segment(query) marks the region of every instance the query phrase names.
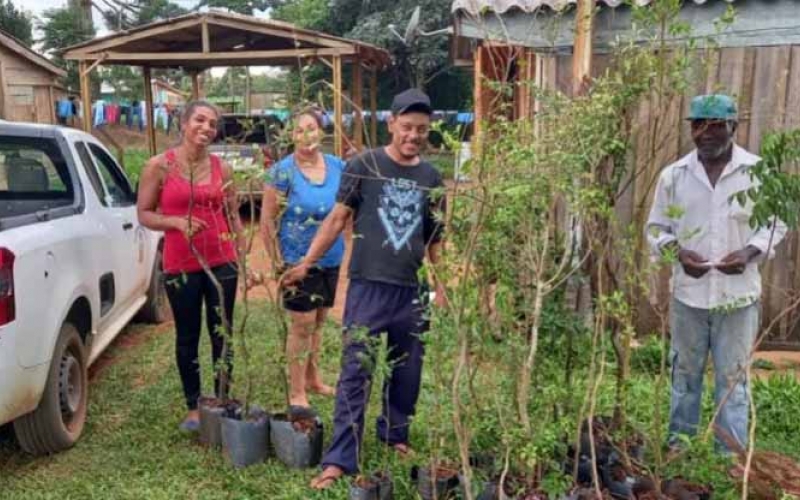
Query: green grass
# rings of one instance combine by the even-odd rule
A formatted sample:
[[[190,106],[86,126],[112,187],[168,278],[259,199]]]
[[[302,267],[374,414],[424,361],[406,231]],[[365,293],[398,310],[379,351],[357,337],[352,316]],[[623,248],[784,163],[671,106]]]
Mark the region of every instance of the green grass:
[[[124,168],[130,181],[133,186],[137,185],[142,170],[150,155],[148,151],[141,149],[128,148],[124,152]]]
[[[176,429],[185,412],[173,351],[174,334],[171,326],[151,335],[152,328],[134,324],[121,334],[130,338],[147,335],[147,340],[132,348],[114,347],[106,354],[115,357],[117,362],[104,370],[91,389],[89,419],[83,437],[73,449],[52,457],[31,459],[9,442],[0,442],[1,499],[8,499],[195,499],[236,499],[265,498],[281,500],[313,498],[340,499],[346,496],[347,487],[344,482],[328,492],[314,495],[306,486],[317,470],[293,471],[274,460],[241,471],[230,467],[219,452],[206,450]],[[279,338],[254,333],[251,343],[253,373],[258,386],[252,401],[273,410],[281,409],[283,399],[279,364],[273,361],[280,349]],[[380,456],[388,456],[396,476],[397,498],[412,498],[408,464],[400,464],[377,444],[374,433],[374,420],[378,408],[373,408],[365,434],[369,466],[375,468],[381,463]],[[333,383],[338,366],[340,345],[338,328],[331,324],[325,330],[323,368],[326,379]],[[254,332],[268,332],[269,308],[255,303],[248,330]],[[312,396],[312,402],[325,418],[326,438],[330,438],[330,418],[333,408],[333,399]],[[210,353],[204,337],[201,353],[204,383],[210,393]],[[417,434],[414,441],[423,441]]]
[[[173,351],[174,333],[170,324],[159,328],[133,325],[122,334],[124,342],[117,342],[106,355],[115,359],[92,385],[88,423],[83,437],[74,449],[52,457],[34,458],[24,455],[10,440],[0,441],[0,499],[16,500],[47,499],[268,499],[283,500],[347,498],[346,481],[324,493],[312,492],[306,486],[317,470],[290,471],[275,459],[243,470],[232,469],[218,451],[206,450],[176,429],[185,412]],[[275,412],[283,407],[281,344],[269,303],[252,301],[248,327],[251,374],[257,387],[251,401]],[[756,400],[763,414],[758,443],[800,458],[800,450],[791,416],[796,408],[799,386],[793,377],[783,377],[767,384],[755,384]],[[446,429],[451,415],[435,415],[445,397],[433,389],[433,380],[441,368],[428,359],[417,416],[412,427],[412,442],[419,456],[415,463],[423,463],[429,452],[431,426],[438,422]],[[374,419],[378,411],[379,395],[374,392],[365,434],[365,469],[375,470],[387,463],[395,479],[396,497],[400,500],[417,498],[408,475],[412,462],[400,461],[375,440]],[[629,417],[634,426],[645,429],[652,422],[655,401],[665,419],[668,414],[668,380],[661,396],[656,396],[653,373],[636,372],[629,381],[631,407]],[[698,455],[675,471],[714,483],[716,498],[737,498],[733,485],[724,478],[725,465]],[[551,380],[537,382],[535,401],[539,434],[552,434],[557,442],[561,437],[545,422],[556,406],[551,403],[570,391]],[[325,327],[322,366],[326,380],[332,383],[338,370],[341,345],[339,329],[333,322]],[[475,440],[483,446],[496,444],[499,424],[489,410],[475,426]],[[606,381],[598,397],[598,413],[608,413],[613,404],[612,364],[607,364]],[[326,444],[330,438],[333,399],[313,396],[311,400],[325,420]],[[560,361],[555,347],[544,344],[540,369],[555,374]],[[201,353],[206,391],[210,390],[210,353],[204,336]],[[581,401],[585,356],[579,357],[573,403]],[[241,349],[237,350],[236,381],[245,381]],[[480,392],[490,395],[494,380],[477,378]],[[708,390],[703,414],[707,419],[712,407]],[[501,367],[485,377],[504,377]],[[234,395],[241,395],[242,386],[234,386]],[[372,387],[380,388],[380,379]]]

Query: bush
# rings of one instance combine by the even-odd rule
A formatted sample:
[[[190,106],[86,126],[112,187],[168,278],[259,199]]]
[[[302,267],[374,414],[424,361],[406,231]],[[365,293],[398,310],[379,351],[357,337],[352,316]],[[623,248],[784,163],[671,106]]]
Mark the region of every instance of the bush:
[[[124,153],[124,169],[131,183],[134,187],[137,186],[143,168],[149,158],[149,154],[146,150],[138,149],[126,149]]]

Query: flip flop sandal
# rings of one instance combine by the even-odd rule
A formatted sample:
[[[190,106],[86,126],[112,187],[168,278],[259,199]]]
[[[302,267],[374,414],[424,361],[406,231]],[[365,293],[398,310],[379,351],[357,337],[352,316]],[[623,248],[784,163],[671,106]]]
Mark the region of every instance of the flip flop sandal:
[[[299,420],[314,419],[318,418],[318,414],[313,408],[309,407],[302,406],[296,405],[290,405],[287,414],[290,420]]]

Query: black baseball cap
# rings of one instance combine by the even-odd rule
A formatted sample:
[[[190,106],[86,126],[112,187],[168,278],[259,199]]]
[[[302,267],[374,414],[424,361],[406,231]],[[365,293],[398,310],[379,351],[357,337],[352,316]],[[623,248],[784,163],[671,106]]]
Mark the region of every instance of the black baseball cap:
[[[391,113],[396,116],[411,112],[421,112],[430,115],[432,114],[432,109],[430,99],[425,93],[420,90],[415,88],[411,88],[396,95],[393,99],[391,106]]]

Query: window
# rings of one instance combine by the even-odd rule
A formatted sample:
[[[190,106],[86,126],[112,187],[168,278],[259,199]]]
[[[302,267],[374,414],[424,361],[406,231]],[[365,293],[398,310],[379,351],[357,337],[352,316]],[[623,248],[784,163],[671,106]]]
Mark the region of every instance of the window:
[[[77,142],[75,145],[79,157],[90,180],[90,182],[96,195],[98,200],[104,205],[106,205],[105,193],[102,182],[93,163],[91,156],[84,142]]]
[[[113,158],[100,147],[95,144],[88,143],[88,147],[95,164],[105,190],[104,204],[108,206],[129,206],[135,204],[136,198],[127,179]]]
[[[34,90],[32,86],[9,85],[8,89],[12,102],[17,105],[34,105]]]
[[[21,200],[67,200],[71,202],[74,197],[73,183],[66,163],[55,139],[8,136],[0,136],[0,199]]]

